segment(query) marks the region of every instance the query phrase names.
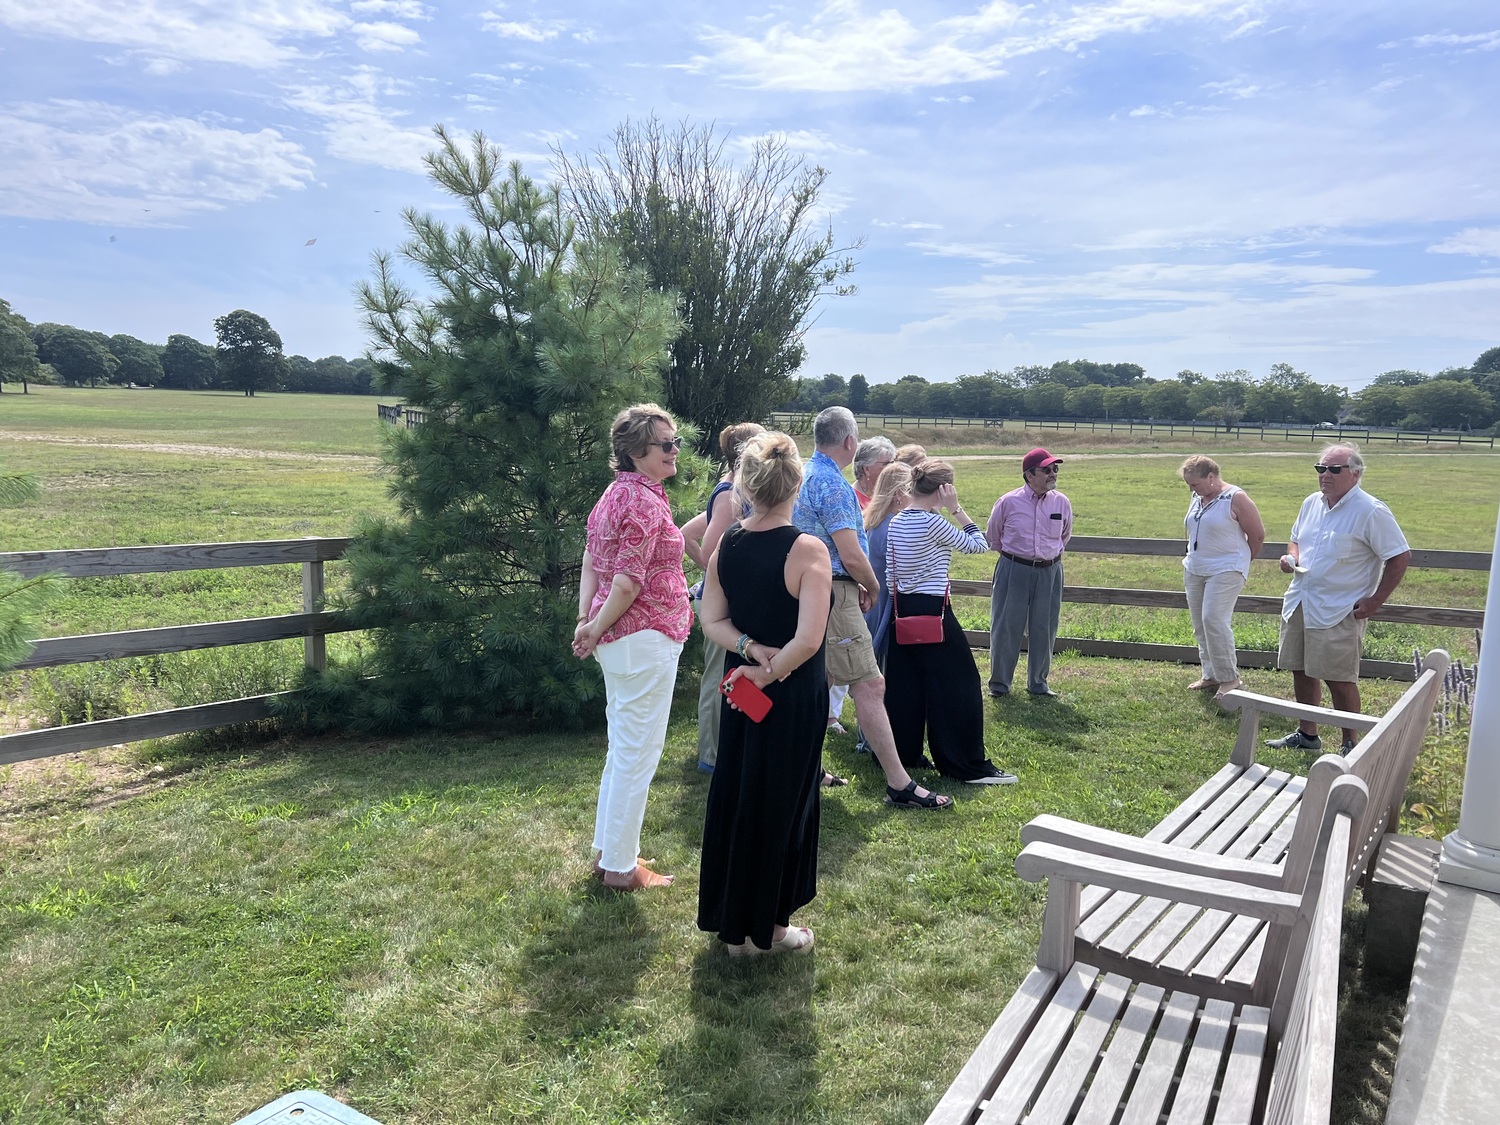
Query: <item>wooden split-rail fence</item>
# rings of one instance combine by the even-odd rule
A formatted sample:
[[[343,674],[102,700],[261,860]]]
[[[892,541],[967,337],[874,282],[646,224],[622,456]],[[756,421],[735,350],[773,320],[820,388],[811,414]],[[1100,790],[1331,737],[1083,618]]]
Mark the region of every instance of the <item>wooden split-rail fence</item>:
[[[306,666],[319,670],[326,664],[326,635],[352,629],[336,614],[324,610],[324,565],[344,557],[349,538],[305,538],[284,540],[8,553],[0,553],[0,567],[27,577],[48,574],[66,578],[89,578],[249,566],[301,565],[304,604],[301,613],[38,640],[17,671],[297,638],[303,638]],[[279,692],[148,713],[0,735],[0,765],[72,752],[266,719]],[[1189,646],[1060,637],[1055,648],[1096,656],[1196,663],[1197,649]],[[1187,606],[1183,591],[1064,586],[1066,602],[1182,610]],[[1180,556],[1184,547],[1180,540],[1074,536],[1068,554]],[[1439,627],[1483,628],[1481,610],[1387,604],[1374,618],[1380,620]],[[1488,553],[1414,550],[1412,567],[1488,570],[1492,559]],[[1361,663],[1361,675],[1411,681],[1416,672],[1410,663],[1366,660]],[[1237,600],[1236,613],[1280,613],[1281,598],[1244,595]],[[992,590],[989,581],[954,580],[953,595],[989,599]],[[1274,667],[1275,653],[1240,649],[1238,662],[1245,667]],[[1261,557],[1275,559],[1287,549],[1284,543],[1266,543]],[[974,648],[988,648],[988,633],[971,630],[967,635]]]

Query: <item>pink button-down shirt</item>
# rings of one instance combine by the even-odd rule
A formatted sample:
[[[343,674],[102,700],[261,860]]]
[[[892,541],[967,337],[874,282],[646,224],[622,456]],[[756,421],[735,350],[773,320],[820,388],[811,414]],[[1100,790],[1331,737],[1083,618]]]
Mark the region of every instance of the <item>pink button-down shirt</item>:
[[[986,538],[992,548],[1026,559],[1040,561],[1054,560],[1062,554],[1071,536],[1073,516],[1070,501],[1063,493],[1054,489],[1039,497],[1027,484],[1001,496],[995,505],[987,525]]]
[[[608,643],[642,630],[653,629],[678,642],[687,640],[692,619],[682,562],[685,540],[675,524],[663,486],[640,473],[623,470],[605,491],[588,517],[586,546],[599,582],[589,612],[591,618],[598,613],[608,596],[615,574],[623,574],[641,584],[640,592],[629,608],[600,638],[600,643]]]

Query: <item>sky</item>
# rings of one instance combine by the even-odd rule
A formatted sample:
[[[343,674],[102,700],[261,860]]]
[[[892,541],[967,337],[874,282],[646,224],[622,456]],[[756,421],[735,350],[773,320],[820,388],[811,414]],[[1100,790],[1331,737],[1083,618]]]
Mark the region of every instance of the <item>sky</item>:
[[[829,173],[820,205],[840,245],[857,243],[856,295],[824,298],[806,335],[805,375],[862,373],[874,384],[917,373],[930,380],[1070,358],[1140,363],[1154,378],[1291,364],[1318,380],[1357,389],[1384,370],[1465,366],[1500,337],[1500,5],[1439,0],[1094,0],[1032,4],[830,0],[791,5],[564,0],[425,4],[422,0],[0,0],[0,294],[32,322],[54,321],[161,342],[178,331],[212,343],[214,317],[240,307],[266,315],[291,354],[357,356],[368,346],[354,292],[375,253],[403,242],[402,208],[448,209],[421,167],[434,124],[483,133],[540,180],[552,176],[553,151],[590,154],[628,117],[716,124],[736,154],[774,132]]]

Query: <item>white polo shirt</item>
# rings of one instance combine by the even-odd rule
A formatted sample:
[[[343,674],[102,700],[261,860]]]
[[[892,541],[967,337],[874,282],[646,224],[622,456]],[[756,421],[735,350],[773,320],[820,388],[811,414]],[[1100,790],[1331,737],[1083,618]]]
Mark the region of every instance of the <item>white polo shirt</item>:
[[[1290,541],[1297,544],[1299,562],[1308,572],[1295,574],[1284,597],[1283,618],[1289,620],[1298,606],[1302,606],[1307,628],[1331,628],[1351,612],[1356,601],[1376,591],[1385,561],[1409,551],[1408,544],[1387,505],[1356,486],[1330,509],[1320,491],[1305,498],[1291,532]]]

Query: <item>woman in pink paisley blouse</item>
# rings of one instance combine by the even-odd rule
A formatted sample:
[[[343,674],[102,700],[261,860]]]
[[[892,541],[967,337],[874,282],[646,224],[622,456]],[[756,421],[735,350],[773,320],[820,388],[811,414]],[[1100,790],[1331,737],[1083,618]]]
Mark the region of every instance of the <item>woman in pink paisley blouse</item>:
[[[672,417],[656,404],[641,404],[620,412],[610,428],[617,477],[595,506],[588,520],[573,651],[582,660],[593,654],[605,677],[608,748],[602,776],[594,836],[595,868],[607,886],[622,891],[670,885],[673,877],[652,871],[638,856],[648,790],[662,753],[678,659],[692,620],[683,568],[684,538],[675,525],[662,482],[675,473],[680,440]]]

